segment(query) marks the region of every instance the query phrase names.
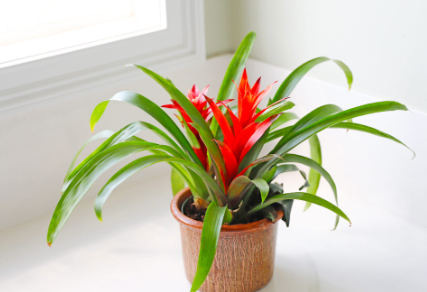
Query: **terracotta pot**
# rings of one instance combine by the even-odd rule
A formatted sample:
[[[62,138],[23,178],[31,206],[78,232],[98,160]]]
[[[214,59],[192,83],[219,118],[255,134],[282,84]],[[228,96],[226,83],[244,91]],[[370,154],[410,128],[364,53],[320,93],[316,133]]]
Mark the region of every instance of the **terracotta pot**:
[[[264,219],[259,221],[247,224],[226,225],[222,227],[216,254],[213,265],[207,278],[199,291],[206,292],[238,292],[243,291],[248,292],[257,291],[266,285],[271,279],[273,275],[277,229],[278,224],[276,224],[267,219]],[[171,205],[171,211],[174,217],[179,221],[182,243],[182,247],[185,271],[188,281],[192,283],[196,270],[200,246],[200,242],[202,227],[203,223],[192,219],[186,216],[180,211],[183,203],[192,194],[188,188],[178,193],[173,199]],[[283,212],[279,212],[279,219],[283,216]]]

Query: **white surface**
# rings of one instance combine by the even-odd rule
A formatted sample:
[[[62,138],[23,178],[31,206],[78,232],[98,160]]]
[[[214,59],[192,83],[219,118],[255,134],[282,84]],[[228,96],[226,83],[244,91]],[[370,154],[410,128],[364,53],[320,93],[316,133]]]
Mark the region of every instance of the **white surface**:
[[[45,238],[50,216],[59,198],[59,189],[70,160],[78,148],[90,135],[88,120],[93,106],[120,90],[133,90],[139,92],[161,104],[167,103],[168,97],[159,86],[141,76],[141,82],[113,83],[108,86],[95,88],[81,96],[75,96],[33,110],[0,119],[0,150],[2,154],[0,168],[0,284],[0,291],[185,291],[190,288],[183,274],[178,226],[169,213],[170,193],[168,167],[164,165],[142,171],[116,191],[106,205],[104,223],[98,223],[93,211],[92,198],[113,172],[104,175],[78,207],[51,248],[46,247]],[[350,229],[344,222],[336,232],[330,232],[335,216],[317,207],[301,215],[302,205],[295,205],[290,229],[280,226],[275,277],[265,291],[426,291],[423,277],[426,273],[427,220],[424,215],[427,202],[425,182],[427,158],[425,146],[427,139],[427,115],[412,109],[412,112],[395,112],[360,118],[354,120],[383,130],[404,141],[418,153],[414,161],[410,152],[398,144],[362,133],[328,130],[320,135],[324,155],[324,165],[337,183],[341,206],[354,222]],[[296,113],[306,113],[322,104],[334,103],[344,108],[375,101],[375,98],[310,78],[305,78],[292,94]],[[166,73],[184,92],[194,83],[201,87],[211,83],[210,95],[214,98],[231,56],[226,55],[177,71]],[[135,120],[150,120],[141,111],[124,104],[111,103],[96,130],[117,129]],[[263,75],[263,87],[276,80],[282,80],[290,72],[261,62],[250,60],[247,65],[250,81],[254,81],[259,75]],[[283,179],[287,189],[301,183],[301,177],[294,175]],[[332,194],[328,185],[322,180],[320,190],[322,197],[332,201]],[[305,143],[298,152],[308,154]],[[151,135],[143,132],[143,138],[152,139]]]
[[[232,0],[225,4],[221,1],[206,0],[217,7],[205,13],[216,13],[216,16],[206,17],[207,32],[217,27],[217,19],[228,13],[232,15],[228,30],[232,30],[233,50],[250,30],[256,31],[258,36],[250,57],[292,70],[309,59],[325,55],[331,58],[339,59],[348,64],[355,74],[354,89],[384,99],[398,100],[412,107],[427,111],[427,83],[424,81],[427,75],[427,59],[425,55],[427,48],[427,39],[424,34],[427,23],[427,2],[423,0],[378,0],[374,1],[366,0],[353,1],[331,0],[318,1],[306,0],[271,0],[267,1],[253,0]],[[341,85],[345,77],[335,74],[337,65],[329,64],[311,73],[311,76]],[[207,34],[207,43],[223,43],[221,33]],[[207,47],[208,56],[224,52],[227,45]]]
[[[169,212],[169,205],[171,198],[167,177],[160,177],[139,187],[123,189],[114,193],[106,205],[103,223],[99,223],[93,213],[92,202],[86,202],[78,207],[51,248],[45,243],[45,235],[50,217],[46,215],[28,224],[0,232],[0,291],[44,291],[189,291],[190,286],[184,275],[178,224]],[[309,212],[301,213],[302,204],[295,204],[289,230],[281,221],[278,235],[275,274],[270,284],[261,291],[266,292],[308,292],[321,291],[330,292],[355,291],[425,291],[427,287],[424,278],[427,271],[427,231],[384,211],[355,199],[343,199],[341,205],[353,221],[353,227],[343,222],[335,232],[330,231],[334,221],[334,215],[318,207],[313,207]]]

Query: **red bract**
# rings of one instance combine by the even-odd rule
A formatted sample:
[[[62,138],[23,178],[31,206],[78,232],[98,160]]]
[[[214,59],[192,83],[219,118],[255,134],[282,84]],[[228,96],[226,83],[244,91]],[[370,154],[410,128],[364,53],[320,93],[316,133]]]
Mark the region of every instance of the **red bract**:
[[[199,159],[202,163],[207,171],[209,167],[208,164],[207,154],[207,150],[197,130],[190,124],[194,123],[185,111],[175,100],[171,100],[172,104],[166,104],[161,107],[175,109],[181,113],[182,119],[178,117],[184,127],[184,122],[185,123],[197,139],[199,145],[192,145],[192,147]],[[208,84],[201,93],[195,84],[188,92],[187,97],[200,113],[207,122],[211,117],[212,112],[211,108],[207,107],[207,102],[205,98],[205,94],[207,94],[209,86]],[[224,101],[217,102],[218,105],[224,105],[232,100],[226,100]]]
[[[224,158],[226,174],[222,178],[226,192],[228,188],[235,177],[244,173],[238,174],[238,169],[244,157],[277,117],[275,114],[261,122],[255,122],[259,115],[256,114],[257,107],[261,101],[268,93],[271,89],[274,83],[261,92],[259,92],[261,79],[260,77],[251,89],[248,81],[247,74],[245,69],[242,76],[241,81],[238,87],[238,116],[235,115],[231,109],[227,107],[227,110],[232,122],[232,126],[214,101],[205,95],[205,97],[224,135],[224,142],[216,141]]]

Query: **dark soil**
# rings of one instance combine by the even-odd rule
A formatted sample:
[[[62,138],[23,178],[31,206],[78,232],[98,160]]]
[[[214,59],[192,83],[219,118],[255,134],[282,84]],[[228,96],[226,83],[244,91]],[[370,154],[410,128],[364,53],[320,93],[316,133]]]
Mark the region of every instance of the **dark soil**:
[[[200,210],[198,211],[195,205],[192,196],[191,198],[184,202],[183,211],[184,215],[192,219],[203,222],[205,216],[206,210]]]
[[[194,201],[192,197],[188,198],[183,204],[181,211],[183,212],[183,214],[190,218],[198,221],[203,222],[205,217],[206,209],[202,210],[197,210],[196,205],[195,207]],[[239,222],[243,224],[246,223],[250,223],[258,221],[264,219],[263,215],[258,213],[253,215],[248,218],[243,222]]]

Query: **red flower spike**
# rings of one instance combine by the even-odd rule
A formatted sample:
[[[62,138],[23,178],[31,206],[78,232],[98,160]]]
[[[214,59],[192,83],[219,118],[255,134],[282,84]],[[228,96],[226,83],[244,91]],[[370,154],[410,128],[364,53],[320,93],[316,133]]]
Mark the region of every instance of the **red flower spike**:
[[[231,118],[233,125],[234,136],[237,137],[237,136],[242,130],[242,128],[239,119],[238,119],[230,108],[226,107],[227,110]]]
[[[253,96],[257,96],[259,93],[261,82],[261,78],[260,76],[254,85],[251,90],[251,95]]]
[[[215,102],[206,96],[208,88],[207,86],[201,93],[195,85],[188,93],[188,98],[207,122],[210,118],[211,114],[213,114],[222,130],[224,137],[224,142],[215,140],[220,150],[224,160],[225,167],[219,170],[219,175],[222,179],[226,192],[234,178],[242,174],[256,163],[260,163],[258,160],[254,161],[239,174],[237,172],[241,161],[253,146],[272,124],[277,115],[268,118],[264,121],[260,123],[255,120],[268,109],[277,104],[277,102],[256,114],[257,108],[262,99],[269,93],[274,83],[269,86],[264,90],[260,92],[261,78],[259,78],[251,88],[249,83],[246,69],[244,69],[239,85],[234,82],[238,92],[238,114],[234,114],[226,105],[230,100]],[[199,134],[191,124],[191,119],[177,102],[172,101],[172,104],[163,107],[177,109],[182,115],[182,123],[186,123],[193,132],[200,143],[200,149],[194,151],[207,169],[208,164],[206,147],[201,140]],[[231,122],[229,122],[220,109],[219,106],[225,106],[230,116]]]
[[[200,93],[196,85],[193,85],[193,86],[188,92],[187,96],[190,100],[191,101],[198,97]]]
[[[172,109],[176,109],[176,107],[172,104],[166,104],[164,105],[163,105],[160,107]]]
[[[224,115],[217,105],[213,100],[206,96],[204,96],[205,98],[208,102],[217,121],[223,132],[224,136],[225,143],[230,147],[233,148],[235,138],[228,122]]]
[[[226,176],[225,181],[223,178],[223,181],[225,185],[225,192],[227,192],[228,187],[232,180],[236,176],[238,169],[238,165],[235,157],[233,153],[229,147],[224,143],[220,141],[216,140],[214,140],[218,145],[222,154],[223,155],[226,168]]]
[[[242,102],[238,106],[241,111],[241,115],[239,117],[240,123],[241,121],[242,128],[244,128],[248,125],[250,120],[254,113],[253,106],[252,96],[248,93],[246,95],[241,98]]]
[[[239,91],[242,93],[244,93],[250,90],[250,85],[249,85],[247,73],[246,68],[245,68],[242,75],[239,86]]]
[[[199,143],[201,147],[201,148],[192,147],[192,148],[196,154],[203,165],[205,169],[208,169],[208,164],[207,153],[206,148],[201,140],[200,139]]]
[[[278,116],[279,115],[275,115],[275,116],[270,117],[257,126],[257,127],[254,133],[247,142],[240,155],[239,162],[240,163],[243,159],[246,154],[259,139],[270,126]]]
[[[247,142],[254,133],[256,129],[258,124],[256,123],[252,123],[240,132],[240,134],[236,137],[235,141],[234,152],[236,157],[240,157],[240,154]]]
[[[270,85],[264,90],[255,97],[253,103],[253,109],[255,110],[258,106],[259,104],[265,96],[266,96],[277,81],[276,81]]]

